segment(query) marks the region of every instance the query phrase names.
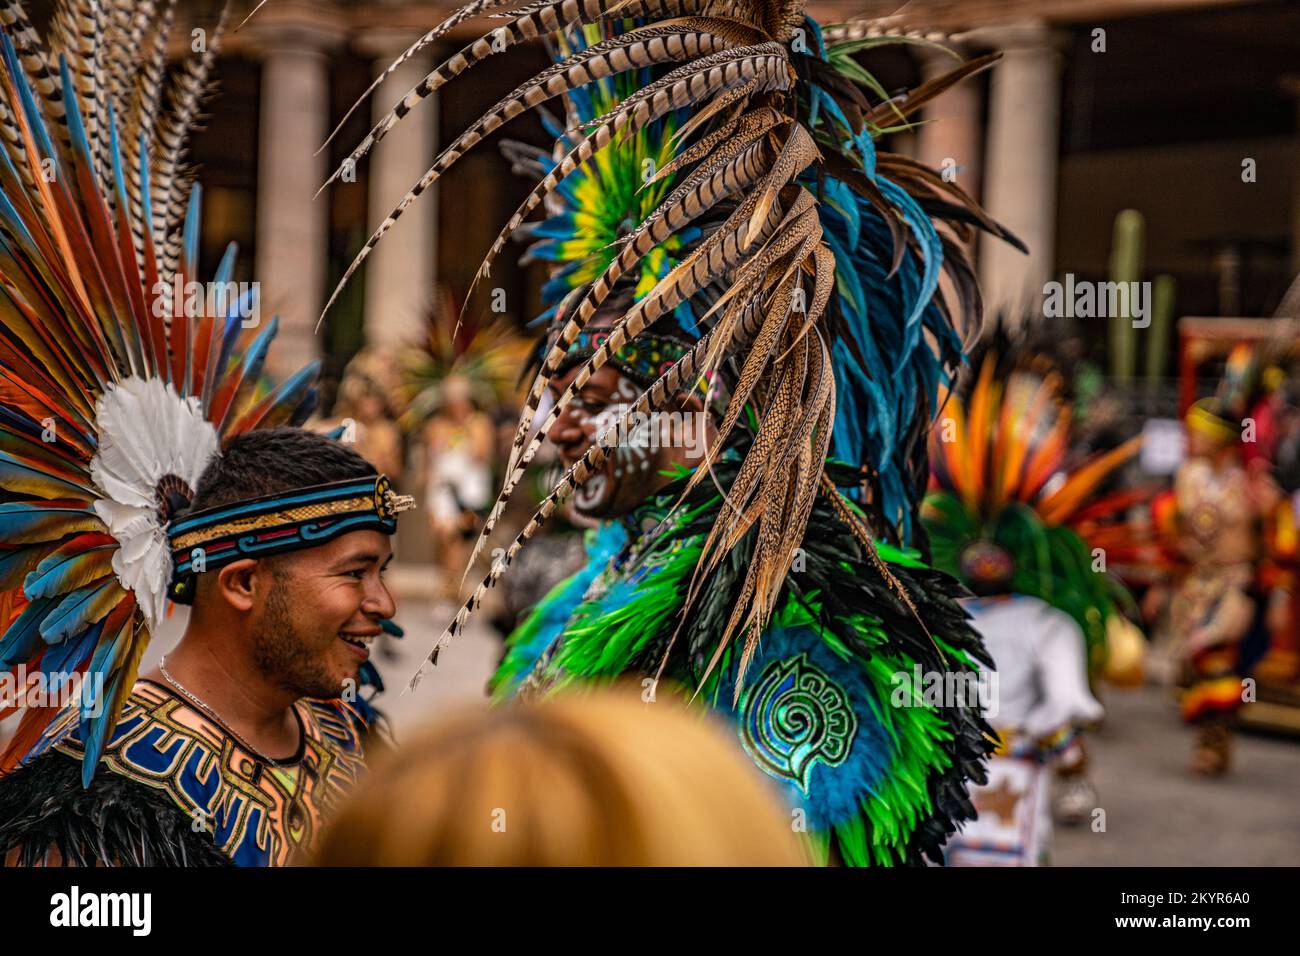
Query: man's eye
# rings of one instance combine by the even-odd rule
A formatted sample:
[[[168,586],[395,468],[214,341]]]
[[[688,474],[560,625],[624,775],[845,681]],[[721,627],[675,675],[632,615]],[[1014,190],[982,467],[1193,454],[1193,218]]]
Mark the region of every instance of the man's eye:
[[[345,573],[349,576],[359,580],[364,578],[368,570],[364,568],[358,568]]]

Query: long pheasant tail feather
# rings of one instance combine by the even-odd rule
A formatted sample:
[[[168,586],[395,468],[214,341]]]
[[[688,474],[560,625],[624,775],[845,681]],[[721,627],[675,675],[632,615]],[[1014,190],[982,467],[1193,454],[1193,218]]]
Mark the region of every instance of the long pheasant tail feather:
[[[761,144],[740,141],[734,150],[721,150],[718,161],[698,171],[669,196],[628,239],[623,250],[584,295],[576,317],[568,321],[545,360],[524,404],[506,473],[515,473],[543,395],[568,349],[587,321],[612,290],[619,277],[657,245],[722,199],[739,191],[762,174],[763,166],[759,160]],[[499,498],[481,532],[470,559],[469,568],[477,561],[504,510],[504,498]],[[730,152],[741,152],[738,158],[729,161]]]
[[[773,361],[776,348],[794,313],[795,296],[802,291],[796,275],[782,282],[767,309],[767,317],[746,357],[722,420],[717,429],[717,436],[701,467],[692,475],[682,495],[689,493],[705,476],[723,449],[727,438],[733,430],[759,383],[763,373]],[[742,479],[739,474],[733,482],[733,492],[741,491]],[[752,458],[755,467],[762,453],[760,449],[759,455]],[[728,504],[734,511],[737,506],[734,501]]]
[[[568,154],[534,191],[551,188],[576,169],[598,151],[608,145],[620,131],[631,121],[626,113],[622,113],[593,131]],[[507,475],[513,475],[530,433],[534,416],[546,387],[544,379],[539,375],[525,403],[506,470]],[[470,565],[476,562],[506,507],[508,495],[499,495],[481,531],[472,553]]]
[[[721,510],[701,548],[701,559],[696,565],[674,630],[665,646],[656,677],[661,677],[679,635],[706,582],[729,548],[715,546],[730,521],[733,535],[743,535],[758,516],[755,508],[745,515],[728,493],[719,488],[722,499]],[[761,318],[757,298],[753,299],[741,310],[737,320],[737,336],[733,346],[754,343],[741,374],[739,388],[751,391],[757,380],[757,369],[766,365],[777,339],[788,323],[791,295],[787,295],[769,309],[765,318]],[[729,404],[727,418],[719,429],[717,436],[669,514],[676,510],[702,477],[710,472],[729,429],[745,400],[736,400],[736,392]],[[717,361],[716,354],[728,344],[717,333],[730,325],[724,318],[711,334],[716,337],[705,363],[704,375]]]
[[[536,85],[548,89],[553,75],[564,75],[570,90],[597,79],[657,64],[695,58],[730,45],[724,39],[698,29],[698,24],[707,18],[685,18],[675,27],[661,26],[641,28],[588,48],[564,60],[549,71],[538,76]],[[525,219],[552,191],[553,183],[543,187],[539,184],[502,229],[477,271],[466,297],[466,305],[473,295],[479,281],[489,275],[491,264]]]
[[[562,75],[574,79],[573,88],[613,74],[662,62],[692,58],[730,44],[721,36],[706,34],[708,40],[694,44],[668,44],[662,41],[669,36],[699,36],[716,22],[706,18],[681,19],[676,27],[662,24],[639,28],[577,52],[537,76],[532,83],[549,88],[554,86],[556,77]],[[474,64],[519,42],[536,38],[544,31],[554,32],[603,17],[607,3],[590,4],[595,10],[586,12],[563,24],[555,22],[555,13],[565,7],[577,7],[571,0],[548,4],[536,11],[527,11],[510,24],[499,28],[472,44],[432,71],[403,97],[372,129],[321,189],[325,188],[339,176],[341,171],[359,162],[421,102]],[[703,0],[664,0],[654,6],[697,7]]]
[[[502,99],[445,148],[356,254],[328,300],[325,312],[400,216],[468,150],[511,120],[557,96],[567,99],[559,162],[542,152],[516,148],[511,161],[542,178],[493,240],[472,282],[467,304],[509,241],[526,231],[538,237],[528,256],[570,262],[544,293],[558,322],[523,405],[505,476],[466,568],[466,583],[549,431],[595,373],[657,321],[689,304],[699,344],[673,371],[695,384],[726,368],[740,373],[717,436],[668,513],[674,516],[704,480],[719,485],[719,517],[705,535],[673,641],[720,566],[745,549],[743,576],[712,647],[691,649],[709,659],[704,679],[730,659],[738,691],[784,593],[792,554],[804,539],[817,497],[824,494],[897,599],[895,613],[909,613],[930,633],[903,581],[878,554],[867,514],[889,523],[889,539],[906,543],[917,496],[910,486],[923,449],[915,448],[936,399],[960,357],[960,338],[941,277],[949,274],[961,318],[979,314],[978,290],[958,246],[981,228],[1007,238],[968,198],[916,163],[875,151],[883,123],[910,115],[953,83],[991,65],[995,56],[972,60],[902,96],[891,97],[847,56],[887,41],[932,43],[935,38],[889,23],[871,35],[847,29],[830,37],[842,50],[830,56],[816,26],[816,52],[792,58],[792,33],[806,20],[801,4],[752,5],[733,0],[545,0],[526,4],[481,0],[459,9],[375,80],[370,92],[435,35],[481,14],[495,19],[491,29],[423,76],[352,151],[343,168],[365,156],[422,101],[494,54],[547,33],[556,62]],[[670,397],[655,382],[564,476],[466,599],[411,684],[466,625],[486,593],[562,502],[606,465],[620,426]],[[612,168],[636,205],[581,238],[601,258],[582,261],[561,240],[575,224],[556,214],[534,228],[523,224],[539,207],[573,199],[579,173],[600,184]],[[617,319],[546,413],[540,411],[581,334],[629,276],[638,278],[637,301]],[[964,489],[1000,488],[1011,449],[984,443],[981,462],[955,463]],[[830,455],[863,466],[865,513],[841,494],[824,470]],[[652,176],[636,179],[615,164],[645,146],[647,126],[667,117]],[[712,467],[748,408],[758,412],[748,448],[736,467]],[[967,423],[985,441],[991,425],[984,406],[997,397],[985,389]],[[1035,474],[1058,456],[1051,444],[1029,458]],[[1044,504],[1068,511],[1068,494]],[[937,218],[952,226],[952,237],[934,228]]]
[[[154,221],[149,181],[153,150],[158,133],[158,116],[162,106],[167,58],[167,46],[173,24],[176,0],[168,0],[161,15],[150,25],[151,39],[147,45],[141,37],[141,63],[135,83],[131,109],[125,126],[124,137],[128,143],[128,181],[136,252],[142,264],[148,256],[154,260],[150,285],[157,280],[157,254],[154,248]]]
[[[729,89],[759,77],[758,85],[774,88],[790,85],[791,79],[784,50],[779,44],[760,44],[712,54],[671,72],[661,79],[625,100],[608,115],[592,122],[593,136],[605,132],[608,136],[604,145],[630,125],[634,131],[676,109],[694,104],[722,90]],[[471,147],[506,122],[564,90],[558,86],[555,93],[529,83],[501,101],[444,150],[419,182],[414,185],[369,238],[347,269],[322,310],[321,321],[349,281],[385,234],[391,230],[405,210]]]
[[[175,269],[183,220],[190,197],[190,179],[183,174],[183,165],[188,148],[188,138],[211,87],[212,74],[225,32],[230,10],[226,4],[203,52],[187,61],[176,77],[168,96],[168,106],[158,127],[159,150],[154,173],[158,182],[155,225],[157,243],[163,247],[163,276],[168,279]]]
[[[47,110],[53,122],[60,122],[63,116],[62,84],[55,65],[51,61],[27,13],[23,0],[3,0],[0,4],[0,22],[12,39],[23,67],[31,83],[46,105]]]
[[[545,358],[524,405],[508,469],[514,469],[542,397],[573,342],[611,292],[620,278],[657,246],[727,198],[740,192],[764,175],[767,167],[761,155],[765,145],[739,136],[731,145],[718,149],[713,162],[705,164],[675,190],[626,240],[623,248],[603,273],[588,289],[577,306],[571,319],[567,320]]]
[[[548,34],[560,34],[582,24],[617,18],[631,20],[651,15],[676,16],[701,12],[708,6],[708,0],[543,0],[519,9],[519,0],[490,1],[486,4],[469,4],[421,38],[391,64],[354,103],[317,152],[323,151],[338,134],[358,108],[402,65],[456,25],[494,10],[499,11],[488,15],[509,18],[511,22],[491,30],[433,70],[396,105],[390,114],[398,122],[421,101],[476,64],[517,44]]]
[[[574,379],[561,395],[521,454],[515,459],[474,551],[476,558],[542,443],[546,433],[593,374],[606,364],[613,353],[635,337],[657,318],[667,313],[736,265],[748,247],[757,244],[777,229],[783,211],[779,205],[773,206],[761,232],[740,239],[755,199],[751,197],[729,217],[728,224],[712,236],[680,266],[659,282],[653,290],[624,316],[578,372]]]
[[[731,216],[732,227],[710,238],[692,257],[689,270],[679,269],[669,276],[624,320],[563,396],[534,439],[528,441],[533,419],[545,389],[545,380],[539,376],[524,407],[507,471],[507,477],[473,548],[470,565],[477,561],[551,424],[593,372],[604,364],[609,355],[656,317],[681,303],[736,262],[745,249],[759,241],[758,234],[738,240],[740,213]],[[777,44],[761,44],[755,47],[717,54],[674,71],[630,97],[604,118],[541,185],[559,181],[630,125],[634,131],[678,108],[710,95],[751,82],[763,82],[779,88],[790,81],[783,50]],[[340,283],[335,296],[367,252],[364,248]],[[766,235],[776,228],[778,217],[769,214]],[[756,199],[740,206],[748,215]],[[385,231],[383,225],[368,247]]]
[[[420,53],[461,23],[480,16],[490,11],[519,6],[522,0],[476,0],[461,7],[414,42],[385,69],[356,100],[317,152],[317,156],[332,142],[358,108],[368,100],[380,86],[409,60]]]
[[[266,4],[270,0],[259,0],[256,4],[234,29],[232,32],[237,33],[243,29]]]

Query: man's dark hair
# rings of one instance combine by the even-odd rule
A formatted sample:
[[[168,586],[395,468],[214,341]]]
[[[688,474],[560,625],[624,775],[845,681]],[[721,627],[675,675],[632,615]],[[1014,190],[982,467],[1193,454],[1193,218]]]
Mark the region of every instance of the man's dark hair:
[[[191,510],[196,511],[258,497],[331,482],[377,475],[377,469],[347,445],[321,434],[294,427],[278,427],[249,432],[234,438],[203,472],[199,480]]]

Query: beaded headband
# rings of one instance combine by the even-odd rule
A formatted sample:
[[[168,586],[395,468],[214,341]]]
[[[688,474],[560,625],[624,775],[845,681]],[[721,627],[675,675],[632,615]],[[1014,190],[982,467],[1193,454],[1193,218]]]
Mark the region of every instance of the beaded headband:
[[[648,388],[665,372],[692,350],[694,344],[679,338],[661,335],[646,331],[614,352],[607,363],[643,388]],[[611,331],[608,327],[580,332],[559,367],[560,375],[587,360],[604,344]]]
[[[319,546],[340,535],[359,530],[376,530],[390,535],[396,531],[396,515],[415,506],[413,497],[395,494],[386,475],[356,479],[350,479],[264,496],[182,515],[169,529],[174,574],[168,594],[175,603],[190,604],[193,600],[198,574],[249,557],[255,558]]]

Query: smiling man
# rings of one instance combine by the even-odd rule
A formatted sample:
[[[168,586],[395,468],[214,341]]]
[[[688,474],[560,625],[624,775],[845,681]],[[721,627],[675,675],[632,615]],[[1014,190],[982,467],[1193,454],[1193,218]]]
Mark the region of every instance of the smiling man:
[[[372,642],[396,609],[383,579],[397,514],[412,503],[390,491],[387,480],[355,452],[332,439],[296,428],[272,428],[239,436],[201,473],[191,506],[168,526],[173,562],[171,599],[194,606],[180,644],[134,684],[86,789],[79,778],[88,750],[78,707],[67,708],[0,786],[0,851],[9,863],[147,863],[284,865],[309,848],[331,806],[350,789],[365,763],[372,712],[358,693]]]

